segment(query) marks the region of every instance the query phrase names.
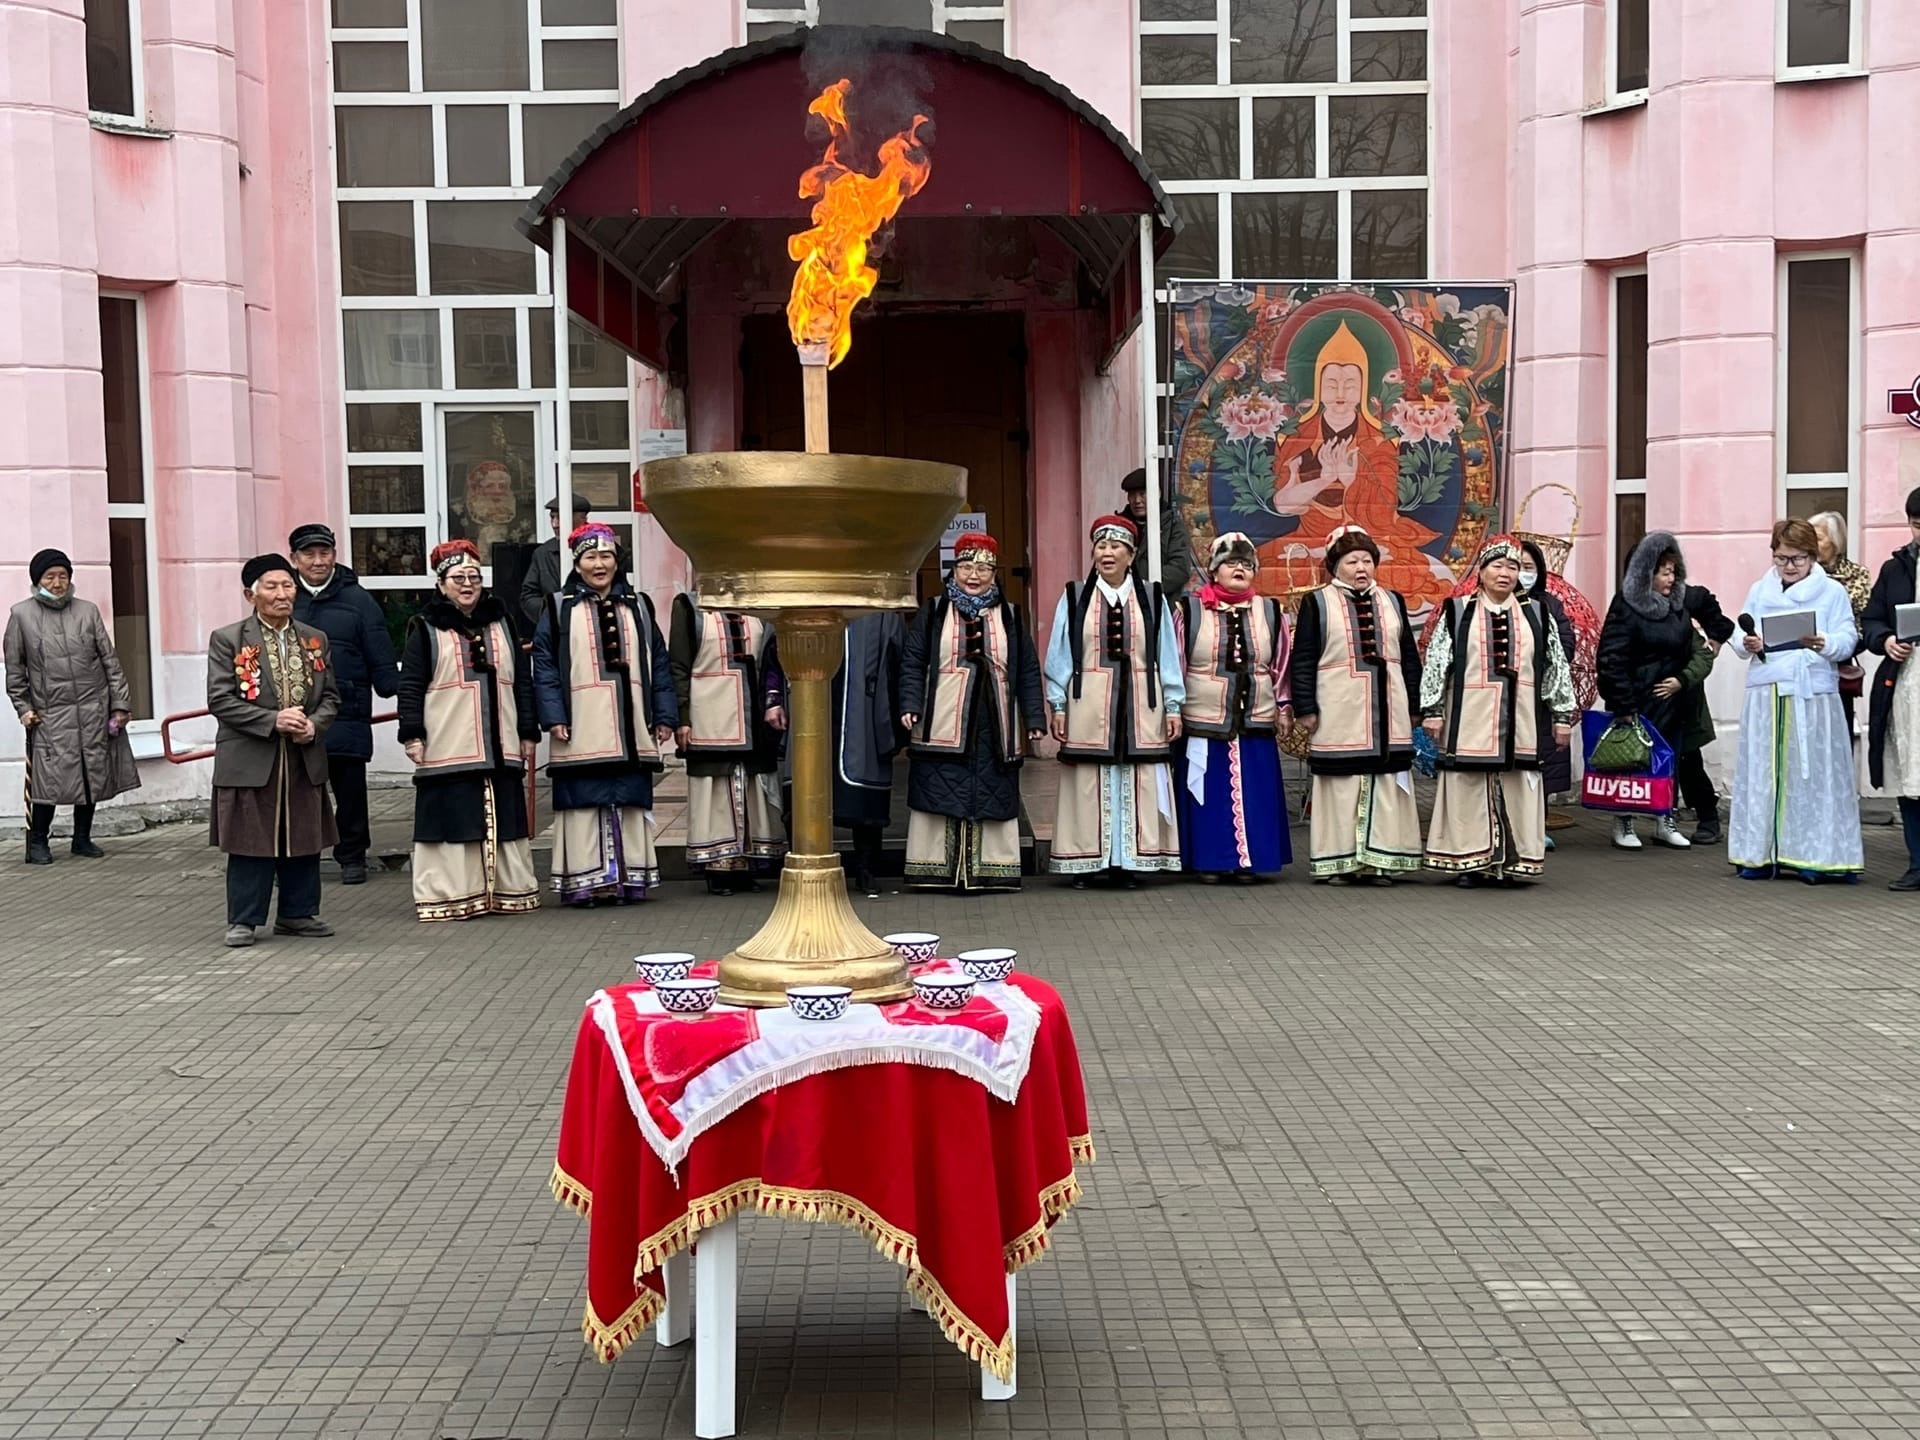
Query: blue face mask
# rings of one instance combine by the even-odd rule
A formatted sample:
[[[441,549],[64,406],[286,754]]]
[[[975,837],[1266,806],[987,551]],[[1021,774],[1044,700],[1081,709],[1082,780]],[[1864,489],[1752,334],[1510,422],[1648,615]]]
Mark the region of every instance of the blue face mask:
[[[1530,569],[1522,569],[1519,575],[1518,585],[1521,591],[1531,593],[1538,579],[1538,573]]]

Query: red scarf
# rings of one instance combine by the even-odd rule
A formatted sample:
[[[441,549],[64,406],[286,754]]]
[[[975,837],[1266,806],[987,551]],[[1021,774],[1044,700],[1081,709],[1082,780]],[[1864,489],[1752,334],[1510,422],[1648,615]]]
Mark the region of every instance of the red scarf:
[[[1256,593],[1251,589],[1240,592],[1230,592],[1210,581],[1200,586],[1196,593],[1205,608],[1215,610],[1251,605]]]

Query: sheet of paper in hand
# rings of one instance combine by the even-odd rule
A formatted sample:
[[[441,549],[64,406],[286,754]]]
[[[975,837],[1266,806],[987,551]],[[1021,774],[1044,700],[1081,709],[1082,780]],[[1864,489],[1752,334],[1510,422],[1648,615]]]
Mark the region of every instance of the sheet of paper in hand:
[[[1895,606],[1895,639],[1903,643],[1912,643],[1920,639],[1920,603],[1906,603]]]
[[[1806,609],[1761,616],[1761,635],[1766,651],[1771,652],[1798,647],[1801,641],[1812,637],[1818,633],[1816,611]]]

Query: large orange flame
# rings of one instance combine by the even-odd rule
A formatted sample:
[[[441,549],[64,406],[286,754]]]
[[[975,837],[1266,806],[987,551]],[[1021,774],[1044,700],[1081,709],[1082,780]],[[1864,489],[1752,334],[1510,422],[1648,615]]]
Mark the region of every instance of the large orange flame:
[[[846,101],[852,82],[844,77],[827,86],[807,109],[825,121],[831,134],[822,162],[803,172],[798,193],[802,199],[816,199],[811,214],[814,227],[789,237],[789,254],[798,264],[787,312],[795,345],[828,347],[828,366],[837,366],[851,349],[851,310],[874,289],[879,273],[867,260],[871,239],[928,180],[932,164],[918,130],[930,117],[917,113],[908,129],[889,138],[879,148],[880,171],[872,177],[849,168],[839,157],[840,146],[848,139]]]

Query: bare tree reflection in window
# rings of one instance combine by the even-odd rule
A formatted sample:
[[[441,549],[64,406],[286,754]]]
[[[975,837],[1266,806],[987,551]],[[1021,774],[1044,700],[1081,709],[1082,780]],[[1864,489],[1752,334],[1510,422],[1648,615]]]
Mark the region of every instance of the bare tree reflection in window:
[[[1228,99],[1143,100],[1142,105],[1142,149],[1148,164],[1161,178],[1170,180],[1234,178],[1238,176],[1238,101]]]
[[[1303,280],[1334,278],[1337,271],[1337,197],[1332,193],[1288,193],[1243,193],[1232,196],[1235,277],[1248,279]]]
[[[1336,14],[1334,0],[1231,0],[1231,79],[1237,83],[1325,83],[1337,80]]]

